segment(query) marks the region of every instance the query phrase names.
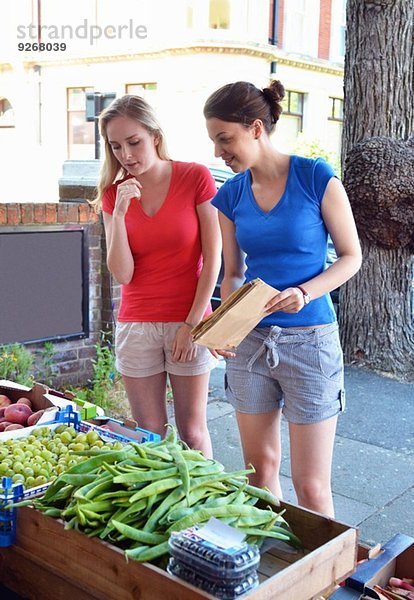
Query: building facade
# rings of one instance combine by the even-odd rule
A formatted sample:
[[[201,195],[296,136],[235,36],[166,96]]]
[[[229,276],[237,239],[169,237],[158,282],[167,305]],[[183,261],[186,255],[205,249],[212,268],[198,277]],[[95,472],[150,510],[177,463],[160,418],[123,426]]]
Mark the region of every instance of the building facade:
[[[345,0],[189,0],[118,0],[115,6],[112,0],[73,0],[67,2],[52,0],[7,0],[3,4],[6,17],[0,26],[4,47],[0,60],[0,143],[4,149],[1,170],[0,202],[55,202],[59,200],[58,183],[66,160],[93,160],[95,156],[95,124],[86,120],[85,98],[88,92],[143,95],[155,107],[166,134],[170,156],[180,160],[193,160],[218,165],[205,130],[202,108],[207,96],[218,87],[232,81],[248,80],[263,88],[274,78],[280,79],[286,87],[284,110],[273,141],[283,151],[296,151],[305,143],[313,144],[338,156],[342,126]]]

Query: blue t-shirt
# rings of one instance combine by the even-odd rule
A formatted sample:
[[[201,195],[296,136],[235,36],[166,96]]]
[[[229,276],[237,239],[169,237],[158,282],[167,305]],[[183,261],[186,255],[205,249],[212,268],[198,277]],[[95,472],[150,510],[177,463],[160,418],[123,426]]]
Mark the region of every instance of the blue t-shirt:
[[[318,275],[325,269],[328,233],[321,214],[321,204],[328,182],[335,174],[331,166],[321,158],[313,159],[292,155],[290,159],[289,171],[285,190],[280,200],[271,211],[265,212],[259,207],[252,192],[250,170],[240,173],[225,182],[211,203],[234,223],[237,242],[246,255],[246,267],[245,278],[246,282],[258,277],[280,291],[300,284]],[[264,318],[258,326],[277,325],[281,327],[295,327],[317,325],[335,322],[336,316],[330,296],[327,294],[312,301],[296,314],[290,314],[278,311]]]

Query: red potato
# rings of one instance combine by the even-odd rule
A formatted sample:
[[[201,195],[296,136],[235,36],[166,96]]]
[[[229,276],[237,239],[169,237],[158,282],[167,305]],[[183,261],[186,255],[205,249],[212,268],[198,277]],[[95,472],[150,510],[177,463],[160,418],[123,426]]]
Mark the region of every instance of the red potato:
[[[11,424],[11,423],[7,421],[2,421],[0,424],[0,432],[3,432],[9,424],[10,426]]]
[[[32,409],[32,403],[30,399],[26,397],[21,397],[17,400],[16,404],[24,404],[28,406],[28,407]]]
[[[22,403],[17,405],[17,403],[11,405],[6,408],[4,416],[9,422],[19,424],[25,426],[28,418],[32,413],[31,409],[27,405]]]
[[[2,394],[0,394],[0,407],[4,407],[8,406],[13,403],[12,402],[10,398],[6,395]]]
[[[15,423],[12,423],[7,426],[4,431],[10,431],[24,428],[24,425]]]
[[[45,411],[45,409],[42,409],[38,411],[33,413],[28,417],[27,422],[27,426],[32,426],[36,424]]]
[[[1,406],[3,407],[0,407],[0,419],[4,418],[5,406]]]

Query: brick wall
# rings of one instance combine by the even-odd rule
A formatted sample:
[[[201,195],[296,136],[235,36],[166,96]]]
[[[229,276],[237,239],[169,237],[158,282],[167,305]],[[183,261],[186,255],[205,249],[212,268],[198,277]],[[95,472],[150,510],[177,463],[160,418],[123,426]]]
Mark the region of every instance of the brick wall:
[[[277,41],[276,45],[279,49],[283,47],[283,30],[284,8],[284,0],[270,0],[269,5],[269,31],[268,36],[269,40],[272,40],[273,34],[273,25],[274,5],[277,4],[277,15],[278,20],[276,36],[277,36]]]
[[[90,334],[88,338],[53,342],[54,350],[54,386],[63,387],[69,385],[85,385],[92,374],[92,360],[95,355],[95,345],[99,340],[101,331],[113,332],[113,312],[119,300],[119,286],[112,283],[106,265],[106,248],[102,220],[87,203],[61,202],[54,204],[0,204],[0,226],[38,225],[40,226],[62,224],[81,224],[87,228],[89,243],[89,306]],[[35,377],[42,382],[42,366],[41,355],[44,343],[27,344],[27,348],[34,353],[39,372]]]
[[[319,37],[318,44],[318,58],[329,60],[330,48],[331,22],[331,14],[332,6],[331,8],[332,0],[321,0],[320,5]]]

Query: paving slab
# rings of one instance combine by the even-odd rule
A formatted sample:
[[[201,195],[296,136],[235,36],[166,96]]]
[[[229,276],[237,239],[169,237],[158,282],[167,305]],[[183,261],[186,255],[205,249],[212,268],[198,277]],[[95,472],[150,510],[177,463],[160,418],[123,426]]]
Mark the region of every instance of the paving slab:
[[[414,485],[414,457],[366,443],[353,440],[337,435],[335,443],[332,477],[333,491],[378,508],[385,505],[392,500]]]
[[[346,411],[338,420],[337,433],[342,436],[361,441],[385,448],[399,451],[414,455],[414,383],[404,383],[373,373],[363,368],[347,367],[345,371],[345,384],[347,404]]]
[[[218,418],[209,420],[208,425],[212,441],[214,458],[223,463],[227,471],[239,470],[244,469],[244,464],[236,419],[233,412]]]
[[[408,490],[371,516],[363,520],[359,525],[360,539],[371,545],[378,543],[384,543],[397,533],[402,533],[414,537],[414,486]]]

